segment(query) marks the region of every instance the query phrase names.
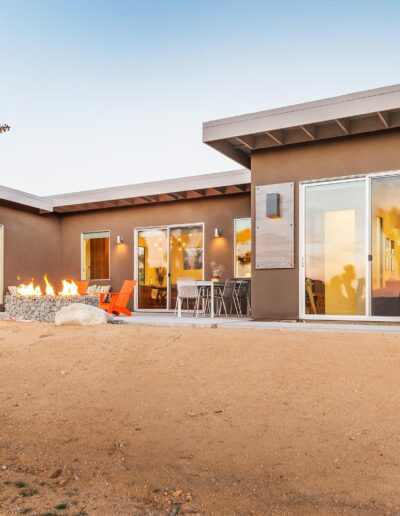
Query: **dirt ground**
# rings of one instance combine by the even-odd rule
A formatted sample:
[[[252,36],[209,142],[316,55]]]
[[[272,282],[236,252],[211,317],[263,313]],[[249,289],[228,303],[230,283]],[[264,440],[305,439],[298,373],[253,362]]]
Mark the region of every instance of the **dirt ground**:
[[[56,327],[52,324],[0,322],[0,514],[44,515],[211,514],[221,515],[280,514],[400,514],[400,336],[379,334],[320,333],[284,331],[172,328],[111,325],[96,328]]]

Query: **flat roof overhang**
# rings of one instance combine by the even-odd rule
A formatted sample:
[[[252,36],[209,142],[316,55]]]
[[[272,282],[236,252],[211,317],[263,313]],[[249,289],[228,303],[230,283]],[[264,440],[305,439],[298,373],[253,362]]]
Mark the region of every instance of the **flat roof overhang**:
[[[164,202],[178,201],[209,197],[245,193],[251,190],[251,179],[249,170],[242,169],[234,171],[223,172],[192,176],[176,179],[159,181],[100,189],[52,196],[48,198],[53,204],[53,211],[59,213],[67,213],[94,210],[152,204]]]
[[[251,182],[250,171],[245,169],[192,176],[182,178],[107,188],[43,197],[6,187],[0,186],[0,203],[6,203],[11,206],[36,210],[42,213],[66,213],[160,203],[235,194],[242,194],[251,191]]]
[[[44,213],[53,211],[53,203],[47,198],[38,196],[4,186],[0,186],[0,200],[4,202],[8,205],[18,207],[27,207],[34,210],[38,210],[39,212]]]
[[[299,143],[316,141],[390,129],[400,127],[400,84],[386,87],[304,103],[286,107],[206,122],[203,125],[203,141],[207,144],[243,166],[250,168],[251,153],[258,150],[274,148]]]

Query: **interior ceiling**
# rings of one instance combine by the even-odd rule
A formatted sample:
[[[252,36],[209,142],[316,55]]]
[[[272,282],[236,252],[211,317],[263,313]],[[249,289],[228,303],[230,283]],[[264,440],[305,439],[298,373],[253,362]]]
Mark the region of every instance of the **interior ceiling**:
[[[164,193],[155,195],[133,197],[106,201],[59,206],[55,206],[53,211],[59,213],[65,213],[95,210],[109,208],[113,208],[142,205],[146,205],[165,202],[178,201],[227,195],[242,194],[251,191],[251,183],[241,184],[210,188],[189,190],[185,191]]]

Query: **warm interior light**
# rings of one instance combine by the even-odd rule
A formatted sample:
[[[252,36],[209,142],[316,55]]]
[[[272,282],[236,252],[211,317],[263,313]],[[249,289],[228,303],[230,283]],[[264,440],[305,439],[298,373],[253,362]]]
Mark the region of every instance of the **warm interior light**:
[[[121,244],[125,241],[124,240],[123,236],[119,235],[118,234],[116,241],[117,244]]]
[[[221,237],[222,235],[222,230],[219,228],[215,228],[214,231],[214,237],[217,238]]]

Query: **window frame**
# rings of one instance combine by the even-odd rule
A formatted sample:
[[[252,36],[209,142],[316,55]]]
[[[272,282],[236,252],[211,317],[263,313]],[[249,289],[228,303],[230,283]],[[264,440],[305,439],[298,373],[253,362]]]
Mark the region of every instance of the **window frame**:
[[[252,250],[252,241],[253,237],[252,226],[252,218],[251,216],[249,217],[245,217],[235,218],[233,224],[234,239],[233,260],[233,277],[239,279],[251,279],[252,273],[251,267],[252,265],[252,258],[251,256],[250,267],[250,276],[242,276],[236,275],[236,223],[239,221],[245,220],[249,220],[250,222],[250,229],[251,235],[250,246]]]
[[[371,244],[371,183],[374,178],[380,178],[392,176],[400,176],[400,170],[391,170],[387,171],[375,172],[357,174],[312,180],[299,181],[299,195],[298,218],[299,239],[298,252],[298,282],[299,304],[299,319],[304,320],[359,321],[394,322],[400,322],[400,316],[380,316],[372,315],[371,310],[371,285],[372,261],[368,260],[372,253]],[[366,189],[365,199],[366,229],[365,239],[367,252],[366,257],[366,315],[338,315],[306,314],[305,291],[305,279],[306,257],[305,234],[306,207],[305,196],[307,186],[314,185],[353,181],[358,179],[366,182]]]
[[[85,231],[81,232],[81,250],[80,271],[80,277],[81,281],[111,281],[111,229],[104,229],[102,230]],[[109,278],[97,278],[83,279],[84,262],[83,260],[84,256],[83,249],[84,235],[92,233],[105,233],[106,231],[109,235]],[[86,262],[86,255],[85,257],[85,264]]]

